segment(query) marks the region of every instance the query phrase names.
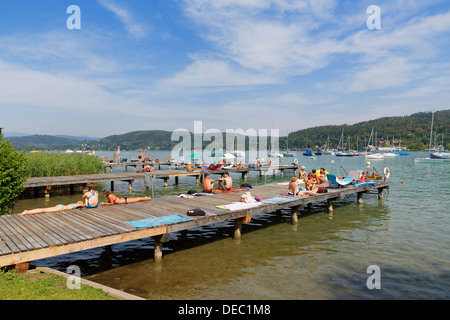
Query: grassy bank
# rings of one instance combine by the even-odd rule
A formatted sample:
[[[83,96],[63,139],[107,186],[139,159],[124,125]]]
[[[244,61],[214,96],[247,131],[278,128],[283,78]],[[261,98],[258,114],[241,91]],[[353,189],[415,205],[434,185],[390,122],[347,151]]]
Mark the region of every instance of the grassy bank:
[[[70,290],[67,286],[67,281],[63,276],[52,275],[41,273],[31,273],[19,274],[14,271],[2,271],[0,268],[0,300],[116,300],[102,290],[85,285],[81,285],[80,290]]]
[[[69,154],[47,153],[39,153],[27,155],[28,161],[27,169],[28,167],[29,177],[39,177],[62,176],[81,175],[90,174],[105,173],[106,169],[101,160],[93,156],[81,154]]]

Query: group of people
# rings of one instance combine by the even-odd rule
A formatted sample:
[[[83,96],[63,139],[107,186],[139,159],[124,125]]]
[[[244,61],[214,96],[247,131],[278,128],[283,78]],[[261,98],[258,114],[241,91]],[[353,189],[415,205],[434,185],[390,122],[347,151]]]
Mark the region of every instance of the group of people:
[[[232,189],[232,183],[233,185],[232,179],[229,174],[228,172],[225,172],[222,177],[218,179],[218,190],[229,191]],[[214,190],[214,185],[216,180],[210,178],[209,174],[207,173],[206,173],[203,179],[203,192],[210,193]]]
[[[94,188],[94,184],[87,184],[87,188],[82,196],[82,201],[65,205],[60,204],[56,206],[47,208],[42,208],[30,210],[24,210],[20,215],[28,215],[44,213],[49,213],[62,212],[72,210],[79,208],[96,208],[99,206],[111,205],[120,204],[125,204],[151,200],[151,197],[138,197],[134,198],[126,197],[120,198],[108,190],[103,190],[103,195],[109,202],[99,202],[99,193]]]
[[[327,172],[323,167],[318,170],[314,169],[307,174],[305,166],[301,166],[301,170],[298,177],[293,176],[288,186],[288,194],[291,195],[298,195],[296,196],[307,195],[312,193],[316,193],[318,189],[317,186],[323,184],[327,182],[326,176]],[[305,190],[300,190],[298,184],[298,183],[303,181],[305,186]]]
[[[327,174],[326,170],[323,168],[318,169],[320,170],[313,169],[310,173],[306,173],[306,169],[303,165],[302,167],[298,178],[304,182],[306,190],[313,191],[316,187],[316,185],[319,185],[327,182],[326,174]]]

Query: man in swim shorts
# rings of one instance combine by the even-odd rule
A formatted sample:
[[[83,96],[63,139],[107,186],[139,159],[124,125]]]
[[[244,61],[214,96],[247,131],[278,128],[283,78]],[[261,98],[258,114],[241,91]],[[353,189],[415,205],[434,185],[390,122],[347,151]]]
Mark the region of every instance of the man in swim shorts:
[[[219,183],[219,189],[226,191],[228,191],[232,189],[232,179],[229,175],[228,172],[225,172],[223,175],[223,177],[218,179]]]
[[[208,173],[206,173],[203,180],[202,185],[203,183],[203,192],[208,192],[206,193],[212,192],[214,186],[215,180],[214,180],[210,178]]]

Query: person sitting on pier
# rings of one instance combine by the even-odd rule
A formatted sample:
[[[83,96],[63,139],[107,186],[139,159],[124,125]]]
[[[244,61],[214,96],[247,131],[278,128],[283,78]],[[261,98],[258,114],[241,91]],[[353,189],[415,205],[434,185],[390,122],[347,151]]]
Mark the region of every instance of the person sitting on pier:
[[[317,176],[317,179],[319,183],[320,184],[325,183],[327,182],[326,173],[325,169],[323,168],[321,168],[318,174],[316,172]]]
[[[29,210],[25,210],[19,215],[29,215],[45,213],[49,213],[62,212],[72,210],[74,210],[81,207],[85,207],[85,205],[83,201],[78,201],[78,202],[66,205],[59,204],[59,205],[52,207],[46,208],[42,208]]]
[[[310,190],[300,190],[298,186],[297,179],[294,175],[291,179],[291,181],[289,182],[287,195],[301,196],[306,195],[312,194],[317,192],[317,188],[313,188]]]
[[[304,181],[308,179],[308,174],[307,174],[305,169],[307,169],[303,166],[302,165],[301,170],[299,173],[299,179],[305,180]]]
[[[94,188],[93,184],[89,183],[87,185],[88,191],[83,194],[82,199],[84,200],[86,208],[97,208],[98,206],[98,192],[94,190]]]
[[[108,190],[103,190],[103,195],[108,199],[108,203],[103,202],[99,205],[103,206],[107,205],[124,204],[134,203],[144,201],[148,201],[152,199],[149,197],[140,197],[132,198],[126,197],[120,198],[115,195]]]
[[[203,192],[209,193],[213,193],[212,192],[214,186],[215,180],[214,180],[210,178],[208,173],[206,173],[203,180],[202,185],[203,183]]]
[[[232,188],[232,178],[230,177],[228,172],[223,173],[223,177],[218,179],[219,183],[219,190],[230,191]]]
[[[315,189],[315,185],[317,184],[317,181],[313,173],[309,173],[307,179],[305,179],[305,184],[306,190],[311,191]]]
[[[143,172],[152,172],[152,167],[147,163],[146,163],[143,169]]]

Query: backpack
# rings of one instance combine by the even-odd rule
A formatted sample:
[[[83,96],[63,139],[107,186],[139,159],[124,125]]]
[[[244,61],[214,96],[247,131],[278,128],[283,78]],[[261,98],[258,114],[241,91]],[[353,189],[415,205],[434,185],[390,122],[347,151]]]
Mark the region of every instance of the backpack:
[[[318,188],[317,194],[318,193],[327,193],[328,191],[325,187],[322,187]]]
[[[204,216],[206,214],[202,209],[198,208],[194,209],[192,209],[187,211],[187,215],[190,216]]]

